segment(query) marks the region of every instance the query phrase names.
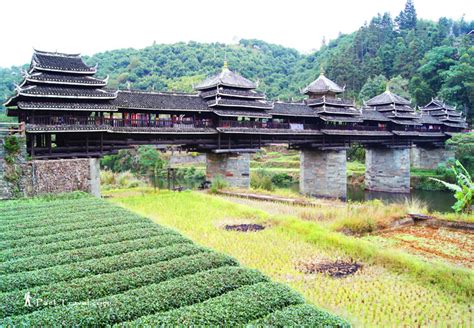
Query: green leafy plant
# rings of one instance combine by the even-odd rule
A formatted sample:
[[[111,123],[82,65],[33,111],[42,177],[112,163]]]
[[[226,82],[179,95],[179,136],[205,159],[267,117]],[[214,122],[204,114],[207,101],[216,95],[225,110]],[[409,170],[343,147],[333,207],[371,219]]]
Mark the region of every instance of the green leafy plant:
[[[218,191],[223,189],[227,187],[228,185],[228,184],[221,175],[217,175],[212,181],[210,189],[211,194],[212,193],[217,193]]]
[[[458,161],[456,161],[455,166],[452,167],[452,171],[454,172],[456,179],[456,184],[447,182],[436,178],[430,178],[433,180],[438,182],[442,184],[446,187],[454,192],[454,196],[457,201],[452,207],[456,212],[462,212],[469,213],[472,211],[472,207],[474,191],[474,184],[470,175],[463,165]]]

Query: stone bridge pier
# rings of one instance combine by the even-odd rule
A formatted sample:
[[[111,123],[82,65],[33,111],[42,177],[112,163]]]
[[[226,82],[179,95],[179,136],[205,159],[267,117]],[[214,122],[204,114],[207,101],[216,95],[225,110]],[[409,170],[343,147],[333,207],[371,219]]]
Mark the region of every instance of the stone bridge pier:
[[[206,173],[207,179],[211,181],[219,176],[227,182],[230,187],[246,188],[250,187],[250,153],[224,153],[220,154],[212,153],[207,153],[206,160]]]
[[[411,148],[410,155],[411,166],[414,168],[427,169],[437,169],[438,165],[444,163],[450,159],[455,157],[454,151],[441,147],[433,148],[435,147],[425,147],[418,146]]]
[[[400,193],[410,193],[410,148],[366,148],[366,160],[365,185],[367,190]]]
[[[345,199],[347,195],[346,157],[346,149],[342,150],[302,150],[300,154],[300,192],[306,195],[333,198]]]

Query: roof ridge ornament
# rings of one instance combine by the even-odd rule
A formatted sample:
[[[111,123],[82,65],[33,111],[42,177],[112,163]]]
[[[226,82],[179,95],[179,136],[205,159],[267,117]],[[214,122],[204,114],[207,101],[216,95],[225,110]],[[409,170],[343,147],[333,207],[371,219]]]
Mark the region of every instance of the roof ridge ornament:
[[[324,76],[325,74],[324,65],[322,64],[320,64],[320,76]]]

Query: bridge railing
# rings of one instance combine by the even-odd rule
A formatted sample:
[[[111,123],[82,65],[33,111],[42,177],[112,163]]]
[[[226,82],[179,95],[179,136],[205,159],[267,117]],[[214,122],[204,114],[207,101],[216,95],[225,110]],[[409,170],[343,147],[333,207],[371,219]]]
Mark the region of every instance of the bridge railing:
[[[147,128],[171,128],[176,127],[183,128],[191,128],[212,127],[212,121],[208,120],[194,120],[191,118],[186,118],[177,120],[160,118],[158,119],[132,119],[112,118],[98,117],[56,116],[34,116],[36,117],[31,117],[28,123],[31,124],[49,126],[59,126],[63,125],[74,126],[82,126],[127,127],[134,128],[132,127]]]
[[[249,121],[226,120],[225,120],[221,120],[219,123],[219,127],[228,128],[246,128],[269,129],[289,129],[291,124],[287,123],[273,122]]]

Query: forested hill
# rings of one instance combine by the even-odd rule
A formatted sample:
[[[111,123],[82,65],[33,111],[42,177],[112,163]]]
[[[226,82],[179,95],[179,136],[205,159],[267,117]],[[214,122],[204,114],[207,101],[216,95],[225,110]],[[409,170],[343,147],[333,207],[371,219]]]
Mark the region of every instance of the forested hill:
[[[192,42],[167,45],[157,44],[141,49],[121,49],[99,53],[87,59],[90,64],[99,63],[99,76],[110,75],[109,86],[113,88],[129,88],[145,90],[162,90],[191,91],[192,85],[221,69],[225,55],[228,59],[230,68],[259,83],[259,87],[270,99],[301,99],[300,90],[319,75],[320,66],[324,67],[327,76],[346,87],[346,96],[361,102],[384,90],[388,78],[392,90],[412,99],[414,105],[422,105],[437,95],[461,110],[467,111],[471,121],[474,115],[474,36],[467,33],[474,29],[474,22],[441,18],[436,22],[417,19],[413,3],[409,0],[404,10],[394,20],[389,14],[379,15],[353,33],[339,36],[312,54],[304,55],[295,50],[257,40],[241,40],[236,46],[217,43],[207,44]],[[7,69],[0,68],[0,98],[7,98],[14,88],[14,83],[21,80],[18,66]],[[320,40],[313,40],[314,45]]]

